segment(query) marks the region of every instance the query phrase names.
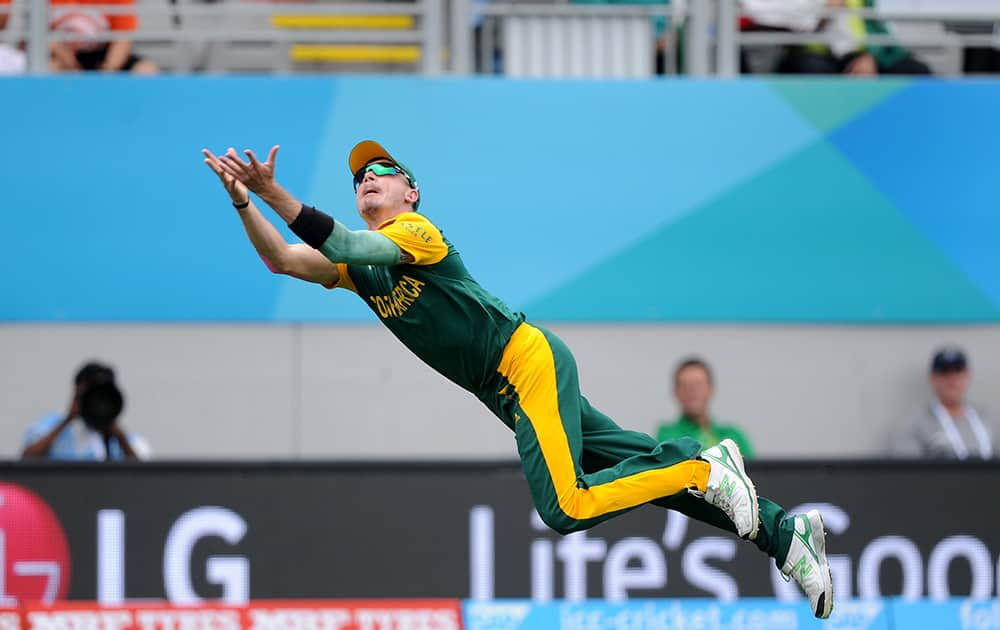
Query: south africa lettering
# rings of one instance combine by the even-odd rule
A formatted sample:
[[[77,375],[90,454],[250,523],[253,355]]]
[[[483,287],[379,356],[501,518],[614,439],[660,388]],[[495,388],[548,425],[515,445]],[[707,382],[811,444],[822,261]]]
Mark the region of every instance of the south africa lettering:
[[[407,275],[403,275],[389,295],[369,296],[373,307],[382,319],[387,319],[391,317],[401,317],[419,297],[423,287],[426,283],[418,280]]]

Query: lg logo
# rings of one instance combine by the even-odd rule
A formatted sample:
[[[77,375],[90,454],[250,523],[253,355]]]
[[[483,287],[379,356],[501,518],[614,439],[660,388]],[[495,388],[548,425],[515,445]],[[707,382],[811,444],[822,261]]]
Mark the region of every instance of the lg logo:
[[[224,507],[204,506],[185,511],[171,526],[163,547],[162,574],[166,599],[175,604],[195,604],[204,600],[195,591],[192,581],[192,552],[196,543],[205,537],[218,537],[230,545],[237,545],[246,534],[247,524],[240,515]],[[125,593],[125,555],[126,521],[124,511],[104,508],[97,513],[97,600],[104,604],[120,604],[127,601]],[[249,598],[250,562],[245,556],[227,555],[208,557],[205,564],[205,574],[209,582],[222,587],[221,601],[234,605],[245,604]]]
[[[70,560],[66,535],[55,514],[42,498],[22,486],[0,482],[0,608],[15,606],[20,602],[35,601],[50,603],[66,597],[70,581]],[[208,537],[220,538],[231,546],[237,545],[247,533],[247,522],[234,511],[218,506],[201,506],[186,511],[173,522],[163,543],[162,575],[165,598],[175,604],[194,604],[202,601],[193,584],[192,572],[201,568],[192,566],[193,549],[199,541]],[[126,512],[116,509],[97,510],[96,571],[97,600],[104,604],[125,604],[128,600],[125,590],[125,568]],[[207,557],[203,570],[208,582],[221,586],[221,600],[230,604],[244,604],[249,599],[250,565],[248,558],[236,554]]]
[[[16,605],[18,601],[38,601],[49,603],[64,598],[68,589],[70,574],[70,564],[67,540],[61,525],[52,510],[39,496],[23,487],[14,484],[0,482],[0,607]]]

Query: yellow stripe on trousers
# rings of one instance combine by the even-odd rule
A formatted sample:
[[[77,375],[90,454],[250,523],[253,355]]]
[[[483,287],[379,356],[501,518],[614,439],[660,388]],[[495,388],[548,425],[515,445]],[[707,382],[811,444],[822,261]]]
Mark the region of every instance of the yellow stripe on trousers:
[[[608,513],[637,506],[655,499],[675,494],[687,488],[706,489],[709,465],[699,460],[690,460],[667,467],[648,470],[619,478],[611,482],[587,488],[578,487],[576,468],[559,412],[557,383],[554,354],[541,330],[523,322],[515,331],[503,354],[498,371],[511,383],[518,395],[520,404],[536,434],[561,509],[569,517],[579,520],[593,518]]]

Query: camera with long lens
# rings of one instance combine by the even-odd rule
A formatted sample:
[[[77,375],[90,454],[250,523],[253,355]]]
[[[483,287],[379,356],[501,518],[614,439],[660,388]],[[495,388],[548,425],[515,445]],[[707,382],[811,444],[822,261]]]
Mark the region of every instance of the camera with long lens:
[[[81,391],[79,395],[80,414],[86,424],[96,431],[106,434],[123,410],[124,402],[123,395],[115,383],[113,370],[107,368],[93,370],[81,385]]]

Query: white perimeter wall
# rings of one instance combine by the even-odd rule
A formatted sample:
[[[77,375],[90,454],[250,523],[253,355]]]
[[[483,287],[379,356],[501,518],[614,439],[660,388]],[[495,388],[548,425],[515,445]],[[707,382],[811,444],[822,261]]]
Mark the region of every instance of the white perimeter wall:
[[[157,458],[363,458],[446,459],[514,458],[512,435],[475,400],[421,364],[379,325],[14,325],[0,325],[0,457],[13,458],[20,452],[23,431],[39,414],[66,407],[73,375],[84,358],[99,358],[114,364],[128,401],[122,423],[147,437]],[[927,369],[932,350],[944,341],[958,342],[969,351],[973,372],[972,398],[1000,413],[1000,326],[879,327],[739,325],[553,325],[577,355],[583,391],[593,403],[625,427],[651,433],[659,419],[677,412],[669,390],[672,367],[683,356],[694,352],[709,359],[717,374],[716,416],[742,424],[763,457],[836,456],[878,456],[891,426],[928,396]]]

